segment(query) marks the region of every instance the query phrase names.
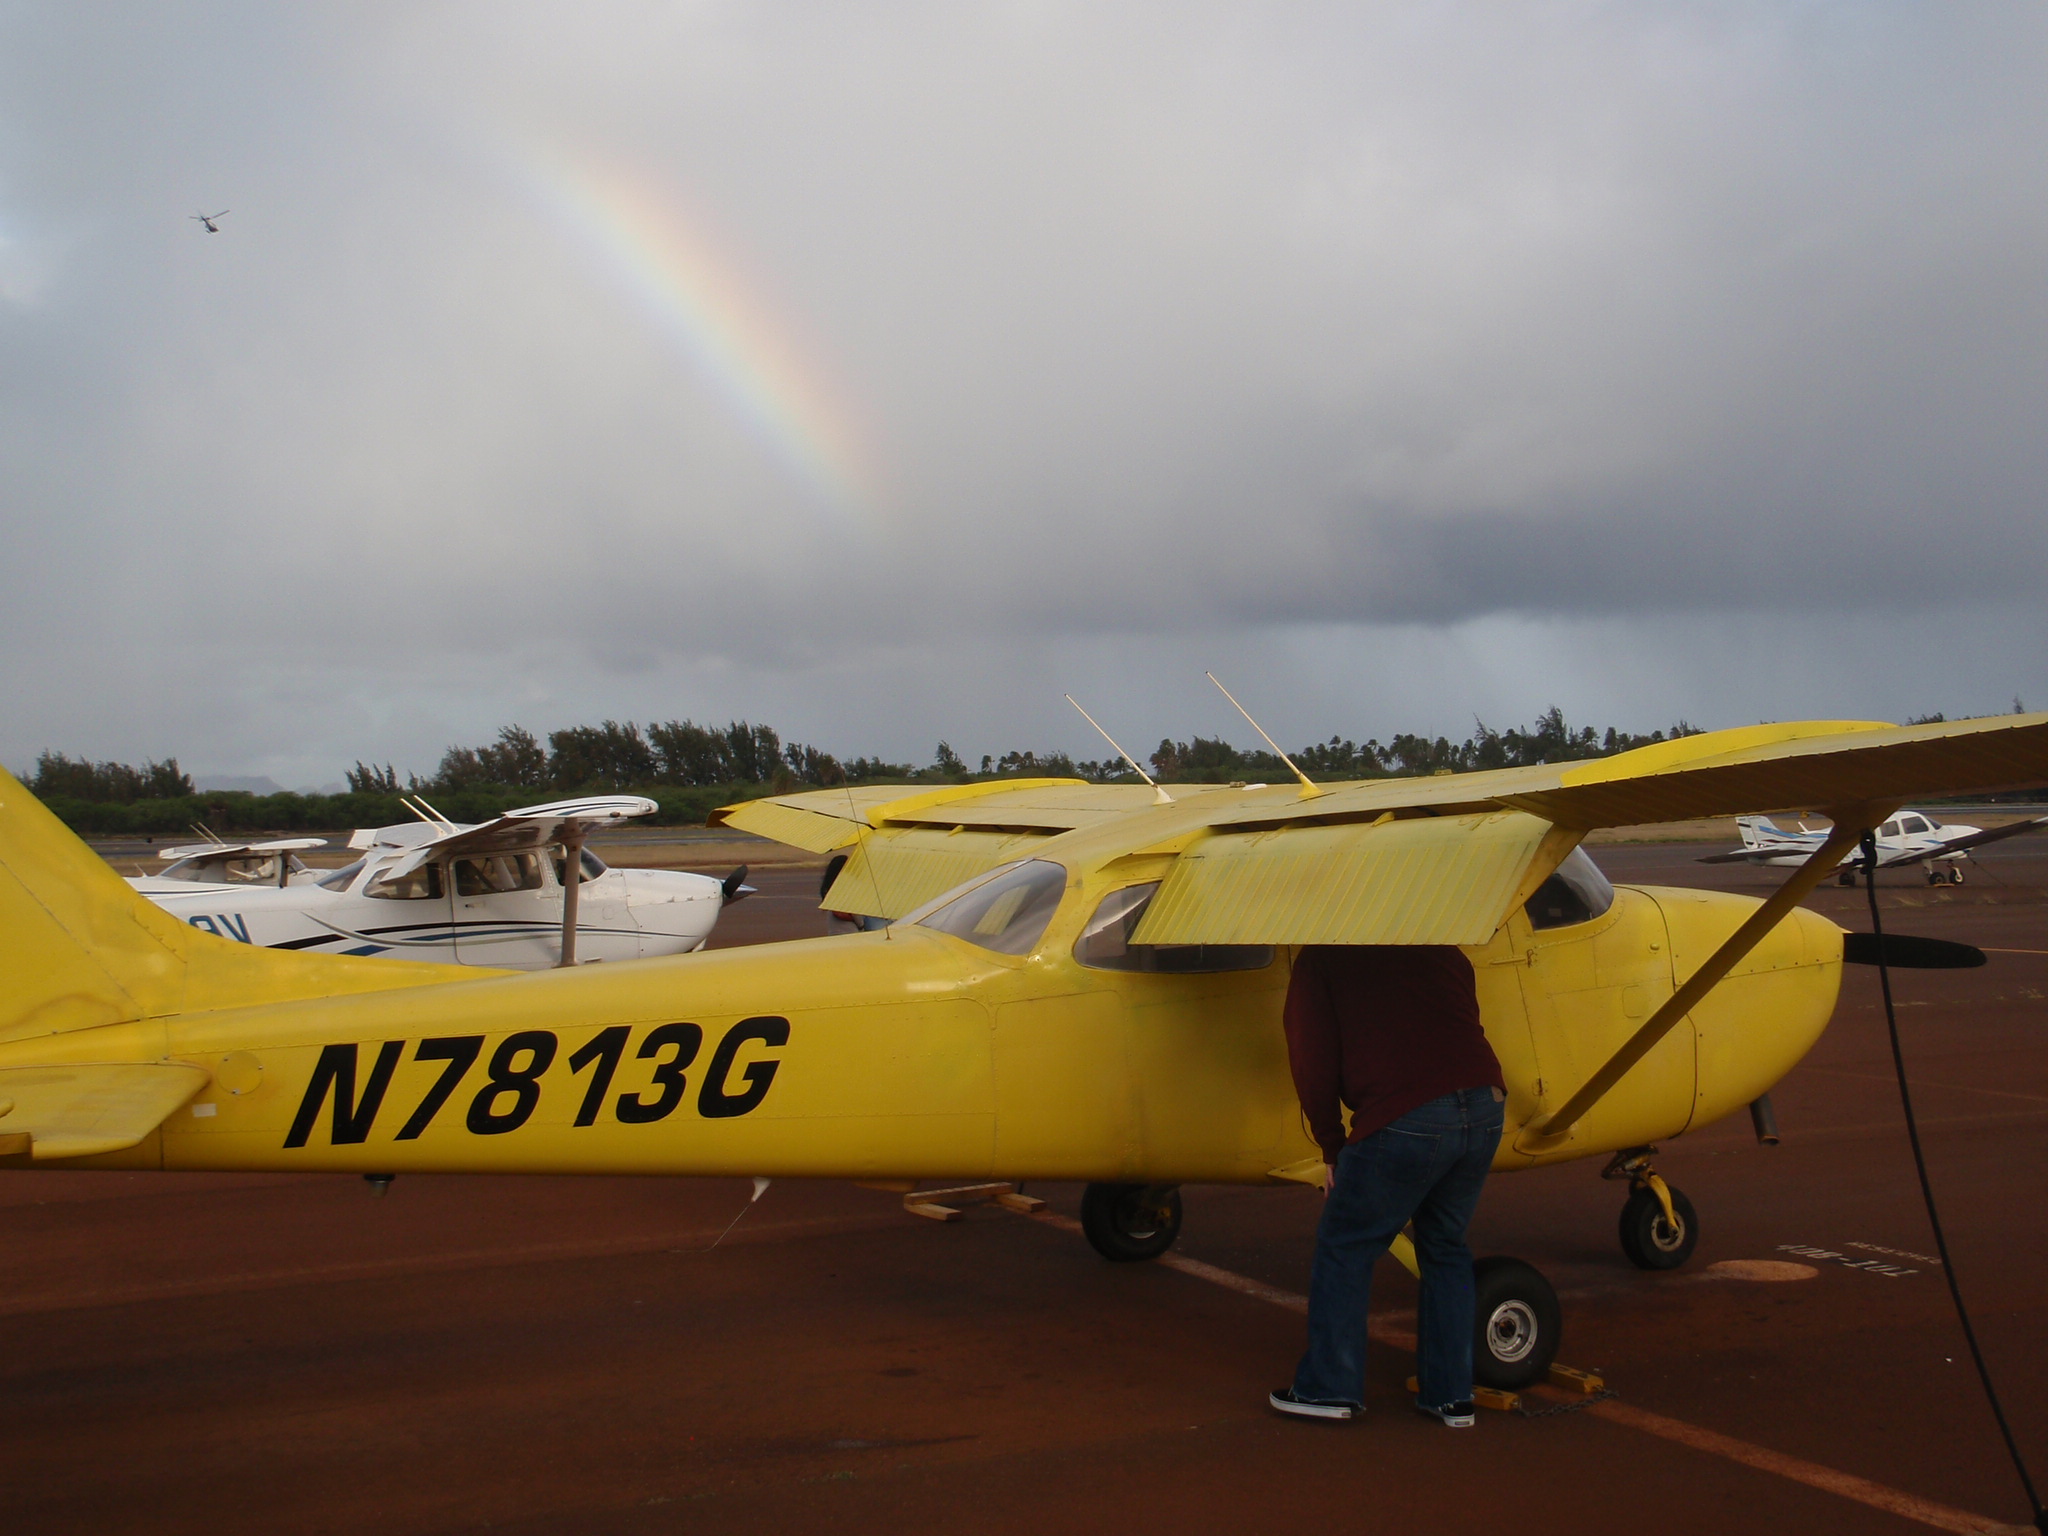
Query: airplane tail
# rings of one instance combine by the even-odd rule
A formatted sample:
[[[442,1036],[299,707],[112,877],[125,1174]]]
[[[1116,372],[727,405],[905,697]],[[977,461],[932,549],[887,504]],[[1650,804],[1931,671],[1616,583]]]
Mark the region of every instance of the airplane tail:
[[[1736,817],[1736,824],[1743,846],[1750,849],[1760,848],[1772,843],[1786,840],[1786,836],[1768,816],[1746,815]]]
[[[194,930],[140,896],[10,774],[0,769],[0,974],[8,978],[0,996],[0,1041],[13,1041],[189,1012],[464,979],[462,968],[354,958],[302,956],[252,947]]]

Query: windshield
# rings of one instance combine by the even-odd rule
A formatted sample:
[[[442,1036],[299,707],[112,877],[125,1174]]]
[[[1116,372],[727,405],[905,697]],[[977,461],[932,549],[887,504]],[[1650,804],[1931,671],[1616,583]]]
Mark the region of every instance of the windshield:
[[[595,854],[585,848],[581,853],[579,864],[581,875],[580,884],[596,880],[607,872],[608,868]],[[551,850],[550,857],[559,885],[566,885],[564,856],[561,848],[557,846]]]
[[[996,875],[930,912],[917,925],[950,934],[998,954],[1026,955],[1044,932],[1064,892],[1067,878],[1065,867],[1047,860],[1030,860]]]
[[[1582,848],[1575,848],[1524,905],[1533,929],[1541,930],[1573,925],[1589,921],[1605,913],[1613,903],[1615,889]]]
[[[1133,945],[1129,940],[1159,887],[1158,881],[1124,888],[1105,897],[1090,918],[1075,945],[1075,959],[1085,967],[1111,970],[1183,974],[1259,969],[1271,964],[1274,953],[1272,945]]]

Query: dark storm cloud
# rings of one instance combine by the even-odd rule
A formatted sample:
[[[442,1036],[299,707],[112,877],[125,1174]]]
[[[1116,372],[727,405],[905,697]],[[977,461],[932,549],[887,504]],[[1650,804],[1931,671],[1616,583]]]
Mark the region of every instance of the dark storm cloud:
[[[751,714],[844,746],[910,752],[971,728],[997,748],[1067,736],[1057,693],[1078,675],[1117,700],[1138,735],[1198,728],[1174,677],[1238,656],[1301,729],[1456,728],[1474,710],[1527,715],[1552,701],[1637,722],[1993,705],[2042,686],[2036,575],[2048,550],[2040,405],[2048,377],[2048,208],[2036,14],[1880,6],[1467,8],[542,6],[0,9],[0,508],[13,556],[0,569],[0,633],[13,660],[0,753],[178,751],[206,766],[317,780],[360,752],[413,761],[511,718]],[[622,195],[706,260],[637,242]],[[231,206],[218,237],[185,216]]]

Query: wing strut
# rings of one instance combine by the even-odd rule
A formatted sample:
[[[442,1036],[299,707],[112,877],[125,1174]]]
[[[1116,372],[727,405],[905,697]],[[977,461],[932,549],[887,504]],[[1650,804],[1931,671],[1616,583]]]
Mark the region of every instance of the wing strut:
[[[1524,1151],[1538,1150],[1537,1144],[1556,1141],[1589,1110],[1645,1055],[1857,845],[1867,827],[1878,825],[1885,818],[1872,807],[1861,806],[1832,812],[1833,826],[1824,842],[1668,999],[1560,1108],[1531,1120],[1516,1139]]]
[[[583,841],[583,828],[580,822],[565,822],[562,844],[564,852],[563,877],[563,914],[560,967],[575,966],[575,946],[582,878],[581,860]]]

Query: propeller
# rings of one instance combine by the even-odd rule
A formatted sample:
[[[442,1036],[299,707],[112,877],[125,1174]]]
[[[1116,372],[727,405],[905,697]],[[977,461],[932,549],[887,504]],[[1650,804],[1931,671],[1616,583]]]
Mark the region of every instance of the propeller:
[[[1957,942],[1887,933],[1882,935],[1850,932],[1844,935],[1843,959],[1846,963],[1866,965],[1882,964],[1892,969],[1956,969],[1981,967],[1988,962],[1982,949]]]

